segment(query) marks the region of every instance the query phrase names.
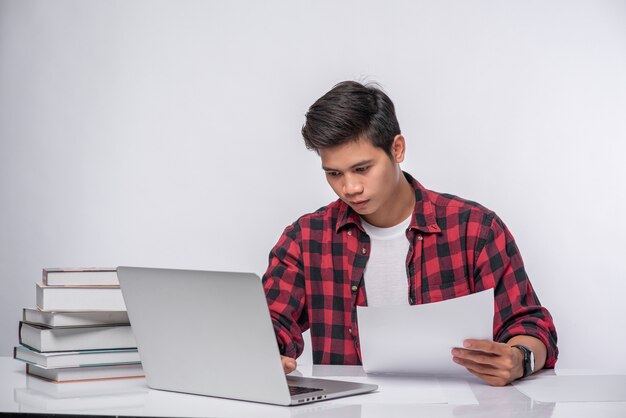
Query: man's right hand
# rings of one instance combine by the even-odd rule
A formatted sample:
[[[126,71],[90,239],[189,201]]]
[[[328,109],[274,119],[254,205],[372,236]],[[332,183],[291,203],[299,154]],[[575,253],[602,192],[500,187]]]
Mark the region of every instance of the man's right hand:
[[[295,359],[281,355],[281,360],[282,364],[285,374],[287,374],[295,370],[297,366],[297,363]]]

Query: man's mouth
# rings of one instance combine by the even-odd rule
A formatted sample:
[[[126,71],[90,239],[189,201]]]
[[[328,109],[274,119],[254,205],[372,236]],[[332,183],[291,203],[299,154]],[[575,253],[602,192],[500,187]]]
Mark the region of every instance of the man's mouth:
[[[364,200],[352,202],[350,202],[350,205],[355,208],[360,208],[366,205],[369,201],[369,198],[368,200]]]

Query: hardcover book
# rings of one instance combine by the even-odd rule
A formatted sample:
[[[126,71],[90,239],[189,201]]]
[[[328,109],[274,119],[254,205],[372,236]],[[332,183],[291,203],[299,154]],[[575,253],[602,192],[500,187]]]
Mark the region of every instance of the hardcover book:
[[[73,310],[95,310],[118,311],[125,311],[126,308],[122,294],[119,286],[100,287],[78,286],[46,286],[41,283],[36,283],[36,297],[37,307],[41,310],[50,311]]]
[[[56,352],[43,353],[32,350],[24,346],[16,346],[14,349],[14,358],[44,368],[60,368],[75,367],[98,366],[117,364],[133,364],[140,363],[140,358],[137,349],[123,349],[101,350],[78,351]]]
[[[124,397],[131,394],[147,394],[149,390],[143,379],[111,379],[84,381],[77,385],[60,384],[45,380],[37,376],[30,375],[26,375],[26,386],[25,390],[31,393],[36,393],[49,399],[69,399],[73,401],[80,400],[77,407],[84,406],[82,402],[87,398],[95,396],[99,398],[109,394]],[[110,403],[108,407],[115,405],[115,403]],[[84,407],[79,409],[84,411]]]
[[[130,348],[136,348],[136,342],[130,326],[107,326],[91,327],[69,328],[51,328],[20,322],[19,331],[19,343],[40,352],[96,350]]]
[[[22,321],[30,323],[43,325],[49,327],[74,327],[87,326],[110,325],[129,325],[129,319],[126,311],[42,311],[38,309],[24,308],[23,311]]]
[[[50,286],[108,286],[113,285],[118,286],[119,284],[115,268],[99,268],[91,267],[89,268],[44,268],[42,276],[43,284]]]
[[[108,379],[145,377],[141,364],[118,365],[106,366],[84,367],[70,368],[46,369],[27,364],[26,369],[27,374],[40,377],[55,382],[65,382]]]

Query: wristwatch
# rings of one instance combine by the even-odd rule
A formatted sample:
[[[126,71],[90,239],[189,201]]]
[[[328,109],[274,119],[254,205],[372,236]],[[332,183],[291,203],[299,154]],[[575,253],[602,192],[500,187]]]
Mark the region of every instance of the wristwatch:
[[[532,374],[534,370],[535,361],[533,351],[526,346],[522,345],[513,345],[512,348],[517,348],[521,351],[523,358],[523,374],[522,379]]]

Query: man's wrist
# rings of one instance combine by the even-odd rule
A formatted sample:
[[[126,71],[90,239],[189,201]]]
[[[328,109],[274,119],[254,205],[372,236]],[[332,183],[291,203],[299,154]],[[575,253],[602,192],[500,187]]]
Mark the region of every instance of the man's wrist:
[[[519,350],[521,354],[521,360],[522,374],[521,378],[524,378],[530,375],[534,372],[535,363],[534,354],[532,350],[528,347],[520,344],[516,344],[511,347]]]

